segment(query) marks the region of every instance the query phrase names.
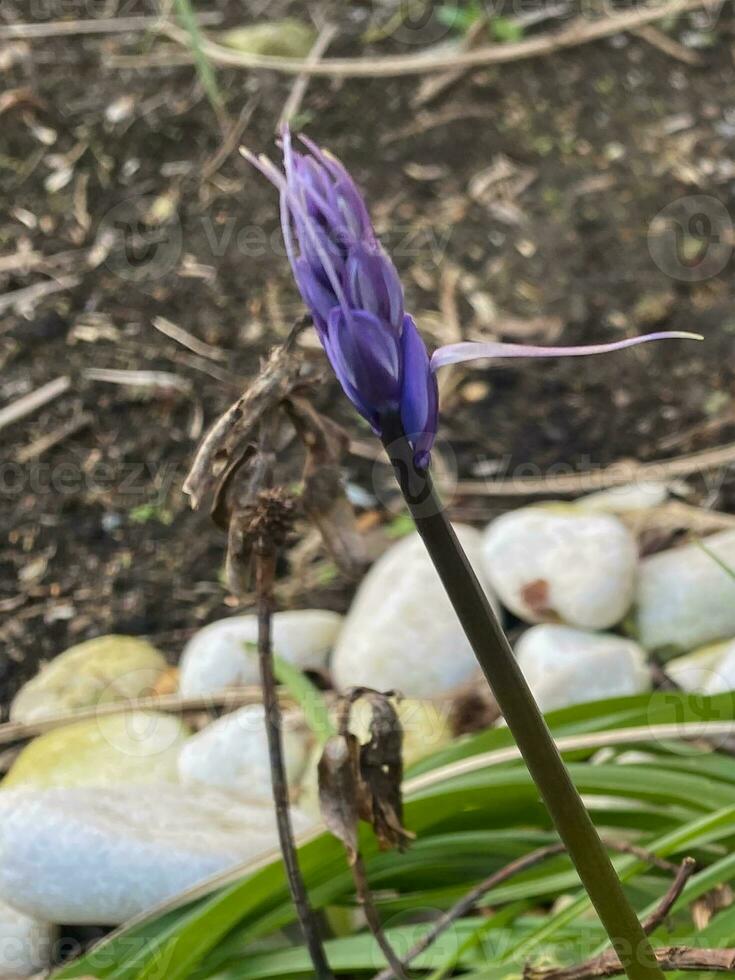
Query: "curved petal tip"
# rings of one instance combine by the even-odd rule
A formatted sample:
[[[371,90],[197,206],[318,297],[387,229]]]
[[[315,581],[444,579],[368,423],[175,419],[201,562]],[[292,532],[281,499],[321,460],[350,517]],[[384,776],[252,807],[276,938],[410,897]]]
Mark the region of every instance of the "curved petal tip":
[[[450,364],[489,358],[516,358],[585,356],[608,353],[649,342],[663,340],[678,339],[703,340],[703,335],[681,331],[662,331],[610,343],[566,347],[562,346],[554,347],[497,342],[463,342],[442,347],[435,351],[431,358],[431,370],[435,371],[439,368]]]

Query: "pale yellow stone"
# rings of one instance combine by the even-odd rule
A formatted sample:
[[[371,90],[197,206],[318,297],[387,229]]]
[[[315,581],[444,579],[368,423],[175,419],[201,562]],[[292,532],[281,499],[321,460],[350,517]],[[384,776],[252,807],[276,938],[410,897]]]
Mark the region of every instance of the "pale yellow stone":
[[[157,683],[168,668],[164,656],[150,644],[139,638],[120,635],[107,635],[73,646],[55,658],[19,690],[11,706],[10,716],[13,721],[28,722],[37,721],[68,712],[101,704],[139,698],[154,693]]]
[[[95,786],[178,781],[177,762],[179,751],[190,733],[179,717],[155,712],[129,711],[119,715],[110,715],[78,722],[55,729],[35,739],[19,755],[2,784],[3,789],[18,787]]]

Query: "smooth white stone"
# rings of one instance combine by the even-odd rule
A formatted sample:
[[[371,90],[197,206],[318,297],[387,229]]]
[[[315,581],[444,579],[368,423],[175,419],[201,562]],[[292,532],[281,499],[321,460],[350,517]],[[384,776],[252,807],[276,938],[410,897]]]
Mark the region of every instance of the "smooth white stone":
[[[545,624],[533,627],[524,633],[515,648],[518,662],[541,709],[547,711],[584,702],[640,693],[649,689],[651,681],[643,650],[634,642],[613,634],[593,633],[555,624]]]
[[[704,646],[686,655],[669,660],[666,664],[666,673],[679,687],[688,692],[704,692],[710,684],[717,684],[719,675],[719,665],[729,651],[735,648],[735,640],[732,639]]]
[[[586,629],[610,628],[622,619],[632,602],[635,586],[638,552],[634,537],[619,519],[609,514],[582,512],[573,505],[559,504],[523,508],[505,514],[493,521],[486,529],[483,546],[483,566],[488,579],[503,603],[519,617],[530,623],[559,622]]]
[[[682,653],[703,645],[735,635],[735,579],[695,543],[652,555],[641,562],[636,604],[638,638],[645,648],[671,654]],[[705,546],[728,567],[735,569],[735,531],[729,530],[705,537]]]
[[[23,722],[37,721],[60,714],[105,703],[137,698],[153,693],[156,685],[168,668],[164,656],[147,642],[138,638],[120,635],[109,635],[99,637],[71,647],[56,657],[33,678],[21,688],[11,705],[10,716],[12,720]]]
[[[269,755],[264,720],[264,709],[262,705],[249,705],[222,717],[188,740],[179,751],[178,770],[181,784],[196,786],[212,786],[256,799],[270,801],[272,797]],[[312,740],[306,727],[294,713],[284,713],[282,729],[286,775],[290,787],[297,786],[304,772]]]
[[[189,735],[189,730],[179,717],[158,712],[129,711],[118,715],[105,715],[57,728],[37,738],[25,747],[13,764],[2,784],[3,789],[20,786],[100,786],[125,783],[134,784],[165,781],[178,782],[177,762],[179,751]]]
[[[180,691],[185,696],[205,695],[232,686],[255,684],[259,682],[259,672],[257,650],[257,617],[251,613],[217,621],[201,629],[187,643],[181,658]],[[276,613],[273,618],[273,646],[276,654],[303,670],[319,670],[324,668],[342,623],[342,617],[335,613],[322,610],[295,610]]]
[[[477,669],[477,662],[422,541],[415,532],[389,548],[372,567],[361,584],[347,617],[334,652],[332,671],[336,686],[342,690],[355,686],[367,686],[382,690],[394,689],[411,698],[435,698],[449,693],[470,679]],[[480,567],[481,533],[469,527],[457,525],[455,529],[491,601],[498,605]]]
[[[11,906],[0,902],[0,979],[7,980],[30,977],[50,966],[52,961],[53,947],[57,937],[57,928],[51,924],[26,915],[16,910]]]
[[[176,785],[163,783],[136,787],[15,789],[0,793],[0,898],[27,914],[66,924],[118,924],[177,894],[209,876],[266,853],[278,845],[273,805],[250,801],[210,789],[196,791]],[[291,811],[296,831],[304,830],[311,822],[298,811]]]

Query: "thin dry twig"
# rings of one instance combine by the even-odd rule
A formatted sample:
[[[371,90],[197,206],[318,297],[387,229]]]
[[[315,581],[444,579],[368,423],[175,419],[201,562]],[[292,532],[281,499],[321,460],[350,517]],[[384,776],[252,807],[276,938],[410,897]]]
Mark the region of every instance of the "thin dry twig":
[[[317,980],[328,980],[332,977],[299,866],[290,813],[290,804],[283,749],[282,722],[273,661],[272,633],[273,589],[276,573],[277,551],[271,529],[264,527],[255,545],[255,562],[258,627],[258,649],[265,722],[270,761],[272,790],[281,850],[292,897],[314,968]]]
[[[367,874],[362,856],[358,851],[351,866],[351,870],[358,900],[363,909],[370,930],[387,961],[389,966],[386,972],[388,976],[395,977],[399,980],[406,980],[404,965],[387,939],[368,884]]]
[[[124,701],[99,704],[31,722],[11,721],[0,725],[0,745],[8,745],[29,739],[64,726],[82,721],[135,711],[154,711],[176,714],[192,712],[222,710],[226,711],[243,706],[262,702],[262,694],[259,686],[252,685],[232,688],[204,695],[184,697],[177,693],[152,695]],[[286,695],[280,694],[284,706],[293,707],[295,702]]]
[[[428,104],[453,85],[464,75],[467,69],[457,68],[435,76],[430,76],[422,81],[411,101],[414,108],[421,108]],[[472,25],[460,40],[460,50],[464,51],[478,48],[486,37],[489,21],[487,15],[481,15]]]
[[[152,388],[176,390],[189,395],[193,389],[190,381],[170,372],[151,370],[135,370],[91,368],[83,370],[83,377],[89,380],[133,387]]]
[[[95,417],[89,412],[79,412],[70,419],[17,451],[14,458],[17,463],[24,464],[37,458],[52,448],[91,425]]]
[[[44,281],[0,295],[0,314],[12,309],[31,308],[40,300],[55,293],[68,291],[78,285],[80,280],[72,276],[67,276],[54,280]]]
[[[278,129],[292,120],[298,113],[306,93],[311,77],[309,73],[303,72],[297,76],[279,117]],[[315,65],[320,61],[338,32],[336,25],[328,23],[322,27],[306,60],[309,65]]]
[[[621,461],[600,469],[534,478],[460,481],[452,488],[457,495],[504,496],[533,496],[543,494],[576,494],[643,481],[665,481],[735,464],[735,443],[725,445],[664,460],[641,463],[634,461]]]
[[[555,739],[557,747],[562,753],[583,749],[588,750],[605,748],[613,746],[644,744],[652,739],[693,740],[699,741],[711,737],[735,735],[735,721],[665,723],[637,726],[609,731],[560,736]],[[518,747],[513,745],[467,757],[410,778],[403,787],[406,795],[420,792],[444,780],[483,770],[487,767],[521,759]]]
[[[161,24],[161,16],[141,16],[106,18],[96,18],[83,20],[49,21],[42,23],[17,23],[0,27],[0,41],[23,39],[30,40],[62,36],[89,34],[102,34],[136,32],[154,29]],[[216,11],[197,15],[197,22],[204,26],[220,24],[223,16]]]
[[[67,376],[61,376],[43,385],[37,389],[18,399],[0,410],[0,430],[32,414],[49,403],[67,392],[71,386],[71,378]]]
[[[659,6],[638,8],[592,21],[579,18],[568,27],[552,34],[528,38],[516,43],[488,45],[472,50],[449,54],[436,50],[413,55],[326,59],[311,65],[308,59],[283,58],[236,51],[206,39],[202,45],[203,53],[215,63],[232,67],[275,70],[290,74],[306,74],[333,77],[385,77],[420,74],[511,62],[544,55],[598,40],[707,5],[711,0],[672,0]],[[163,24],[161,30],[179,44],[188,44],[187,33],[172,24]],[[126,58],[111,59],[118,66],[126,65]]]
[[[663,923],[681,894],[686,883],[696,870],[696,863],[693,858],[687,857],[682,862],[670,887],[655,910],[643,923],[643,928],[647,935],[651,935]]]
[[[205,182],[214,176],[229,157],[238,147],[259,101],[260,94],[256,93],[248,101],[242,109],[236,121],[231,125],[224,138],[221,145],[213,155],[203,166],[201,172],[201,181]]]
[[[699,53],[679,43],[669,36],[651,25],[644,25],[633,31],[635,35],[667,55],[690,66],[701,66],[705,61]]]
[[[151,321],[154,328],[199,356],[220,362],[228,359],[228,352],[202,341],[181,327],[162,316],[157,316]]]

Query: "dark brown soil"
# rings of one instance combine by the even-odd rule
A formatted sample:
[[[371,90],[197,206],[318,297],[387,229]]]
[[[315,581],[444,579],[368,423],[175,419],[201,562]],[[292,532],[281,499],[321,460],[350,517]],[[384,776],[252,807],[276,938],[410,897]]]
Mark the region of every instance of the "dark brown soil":
[[[221,583],[223,540],[205,517],[191,513],[180,486],[201,431],[237,396],[269,345],[284,335],[300,308],[280,251],[275,200],[270,187],[234,152],[210,178],[202,173],[223,142],[216,118],[191,68],[121,70],[108,64],[112,54],[150,51],[150,37],[118,35],[13,42],[0,51],[1,133],[0,295],[70,276],[76,284],[5,312],[0,329],[0,408],[61,375],[72,378],[68,392],[2,432],[2,514],[0,698],[4,703],[44,659],[81,640],[112,631],[150,636],[174,661],[191,631],[237,606]],[[618,37],[552,56],[469,74],[422,109],[413,106],[419,78],[311,82],[300,114],[310,134],[341,156],[360,181],[405,281],[407,301],[432,344],[455,338],[446,317],[454,302],[465,337],[488,333],[540,343],[611,340],[652,329],[691,329],[706,335],[701,347],[673,343],[582,362],[518,362],[457,374],[457,391],[446,400],[442,438],[455,449],[461,477],[483,476],[488,460],[542,469],[560,461],[582,469],[624,458],[659,459],[733,439],[733,217],[735,202],[732,9],[727,3],[711,30],[693,14],[667,26],[668,36],[700,54],[702,66],[690,67],[636,36]],[[217,75],[232,121],[255,95],[258,100],[243,141],[271,152],[274,126],[293,83],[287,77],[223,70]],[[130,387],[87,377],[89,368],[169,372],[181,387]],[[375,13],[365,6],[334,6],[330,13],[341,29],[334,53],[359,54],[356,26]],[[0,23],[85,15],[26,2],[3,0]],[[194,354],[151,325],[160,316],[223,352],[220,360]],[[367,442],[368,435],[333,384],[317,393],[319,405]],[[345,608],[351,590],[337,580],[293,600]],[[347,460],[346,479],[372,493],[372,466],[358,455]],[[209,3],[232,26],[254,18],[249,4]],[[457,513],[481,521],[497,505],[482,498],[457,503]],[[86,414],[86,424],[48,449],[36,442]],[[735,499],[732,483],[725,478],[706,502],[725,510]],[[39,257],[31,268],[7,259],[22,250]],[[299,10],[270,0],[268,18]],[[375,48],[381,52],[409,50],[395,39]],[[120,13],[151,12],[128,2]]]

